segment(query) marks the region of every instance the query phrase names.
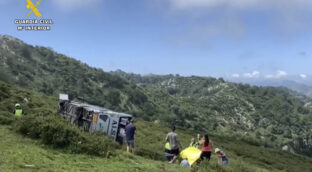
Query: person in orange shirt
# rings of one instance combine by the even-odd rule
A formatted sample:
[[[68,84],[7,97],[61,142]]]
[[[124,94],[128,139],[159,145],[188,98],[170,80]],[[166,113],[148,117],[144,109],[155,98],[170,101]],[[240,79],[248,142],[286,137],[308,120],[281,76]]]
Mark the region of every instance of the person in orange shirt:
[[[209,138],[208,134],[205,134],[203,138],[202,136],[201,142],[200,140],[201,150],[202,152],[200,158],[201,161],[205,159],[207,159],[209,162],[211,155],[212,147],[213,145],[211,140],[209,140]]]

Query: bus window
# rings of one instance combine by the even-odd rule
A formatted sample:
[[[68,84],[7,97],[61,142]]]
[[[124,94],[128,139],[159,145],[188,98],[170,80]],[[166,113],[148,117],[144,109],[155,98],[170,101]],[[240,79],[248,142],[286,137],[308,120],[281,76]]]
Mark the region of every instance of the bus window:
[[[105,123],[107,121],[108,117],[107,115],[100,115],[100,119],[104,121]]]

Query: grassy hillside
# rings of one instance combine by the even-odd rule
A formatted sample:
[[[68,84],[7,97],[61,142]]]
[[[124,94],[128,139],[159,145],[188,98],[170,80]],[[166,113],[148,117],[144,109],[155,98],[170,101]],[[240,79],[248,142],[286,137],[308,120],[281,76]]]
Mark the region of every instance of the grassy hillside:
[[[96,105],[100,105],[112,109],[131,113],[136,115],[138,114],[142,115],[145,109],[153,109],[153,114],[157,113],[157,109],[153,103],[148,98],[145,94],[143,89],[117,76],[107,73],[100,69],[92,68],[85,64],[76,60],[55,52],[48,48],[28,45],[17,39],[9,36],[4,36],[0,35],[0,80],[16,85],[49,95],[57,95],[60,93],[68,93],[73,98],[79,98]]]
[[[252,145],[236,138],[213,136],[211,138],[215,146],[223,149],[228,155],[230,159],[230,165],[227,167],[220,167],[216,162],[216,156],[213,154],[211,162],[202,164],[200,167],[195,167],[191,169],[183,169],[176,165],[171,165],[163,161],[164,138],[169,129],[167,126],[139,120],[135,123],[137,127],[136,142],[137,147],[136,156],[124,153],[124,147],[115,146],[105,135],[97,134],[89,134],[84,132],[76,127],[71,125],[56,114],[57,99],[30,91],[25,90],[0,82],[0,137],[4,139],[0,139],[0,169],[6,171],[22,171],[26,170],[31,171],[39,170],[56,171],[83,171],[87,170],[94,171],[100,171],[104,169],[108,171],[202,171],[253,171],[312,171],[312,160],[308,158],[293,154],[274,150]],[[187,147],[192,136],[196,135],[196,131],[181,129],[176,130],[181,140],[183,147]],[[16,102],[20,102],[27,115],[21,120],[14,120],[10,115]],[[109,151],[110,153],[102,153],[102,151]],[[72,140],[72,142],[66,142],[66,140]],[[92,149],[86,149],[87,146]],[[107,149],[98,149],[102,147]]]
[[[139,75],[123,73],[112,74],[89,66],[76,60],[55,52],[48,48],[28,45],[17,39],[9,36],[0,36],[0,80],[47,95],[55,96],[59,93],[67,93],[76,98],[80,97],[90,103],[119,111],[130,113],[147,121],[153,121],[162,124],[174,124],[189,129],[234,137],[240,137],[253,143],[280,149],[286,146],[288,150],[306,155],[312,156],[312,99],[299,97],[285,89],[269,87],[252,87],[247,85],[225,82],[222,78],[218,79],[206,77],[184,77],[171,75],[163,76],[152,75],[143,77]]]
[[[59,150],[55,150],[41,144],[40,142],[26,138],[12,131],[9,126],[0,125],[0,137],[2,138],[0,141],[0,171],[51,171],[102,171],[115,172],[138,171],[166,171],[170,172],[179,171],[188,171],[181,168],[157,161],[150,160],[122,152],[118,152],[118,156],[108,159],[99,157],[81,154],[69,154]]]
[[[131,81],[144,88],[151,99],[163,109],[168,111],[158,117],[164,121],[170,121],[185,127],[200,130],[208,131],[219,135],[238,136],[250,141],[266,146],[273,147],[280,149],[287,144],[289,151],[295,151],[310,156],[312,155],[312,116],[311,99],[297,94],[284,88],[266,87],[259,87],[225,82],[222,78],[218,79],[206,77],[184,77],[176,75],[170,75],[160,76],[156,75],[142,76],[134,74],[128,74],[118,70],[115,74]]]

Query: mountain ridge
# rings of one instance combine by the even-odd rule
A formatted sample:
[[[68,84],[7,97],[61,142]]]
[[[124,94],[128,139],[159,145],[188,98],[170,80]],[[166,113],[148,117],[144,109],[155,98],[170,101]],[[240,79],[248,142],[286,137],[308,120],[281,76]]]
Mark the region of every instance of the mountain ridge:
[[[193,76],[189,77],[182,77],[178,75],[167,75],[163,76],[155,75],[145,76],[116,72],[109,73],[97,68],[93,68],[77,60],[55,52],[48,48],[28,45],[17,39],[9,36],[1,36],[0,41],[0,80],[49,95],[55,95],[59,93],[68,93],[74,98],[81,97],[89,103],[120,111],[126,112],[148,121],[160,122],[169,125],[173,124],[183,127],[216,134],[241,137],[255,144],[273,147],[280,149],[285,146],[294,151],[305,155],[312,156],[312,138],[311,134],[312,118],[312,108],[311,99],[304,97],[299,99],[297,95],[281,88],[267,87],[253,87],[249,85],[239,84],[224,81],[222,78],[202,77]]]

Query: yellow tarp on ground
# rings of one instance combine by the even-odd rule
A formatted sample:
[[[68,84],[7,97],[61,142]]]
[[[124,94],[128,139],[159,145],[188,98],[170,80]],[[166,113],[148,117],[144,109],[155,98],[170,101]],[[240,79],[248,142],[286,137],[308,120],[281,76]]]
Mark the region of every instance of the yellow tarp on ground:
[[[187,159],[190,165],[192,165],[195,161],[199,159],[201,154],[201,150],[198,149],[194,147],[189,147],[185,149],[180,153],[181,158],[186,159]]]

